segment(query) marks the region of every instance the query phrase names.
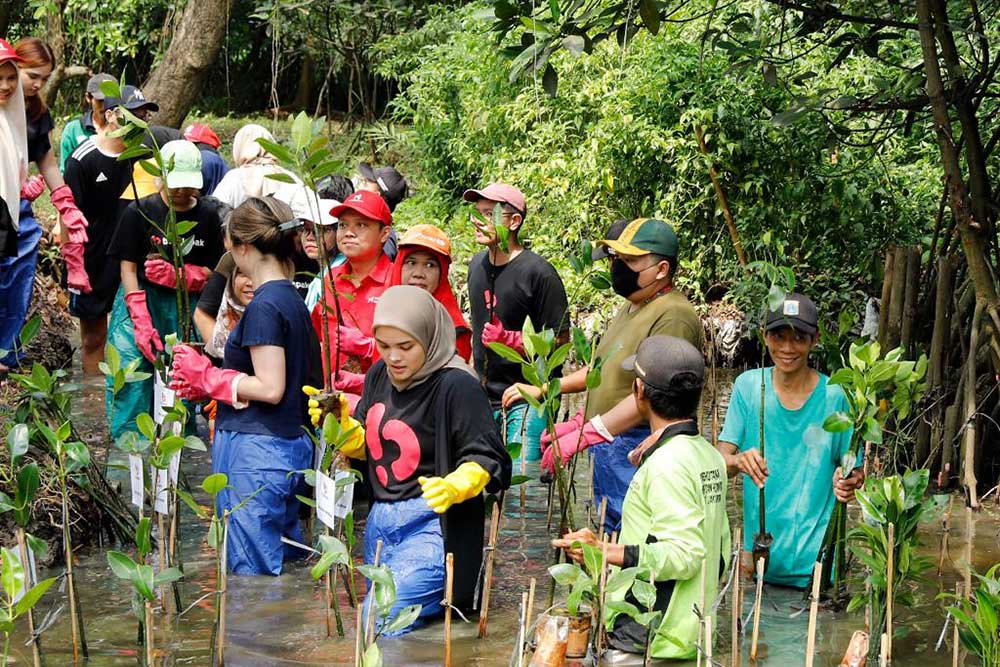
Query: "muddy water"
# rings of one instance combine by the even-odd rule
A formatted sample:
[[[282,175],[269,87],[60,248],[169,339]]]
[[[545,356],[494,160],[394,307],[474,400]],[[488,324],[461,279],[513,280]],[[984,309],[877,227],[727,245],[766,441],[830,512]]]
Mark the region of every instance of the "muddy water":
[[[320,588],[310,579],[307,563],[291,564],[282,577],[230,578],[227,661],[232,666],[309,665],[353,665],[353,631],[355,615],[343,590],[337,591],[348,639],[326,639]],[[532,577],[538,578],[535,613],[544,609],[548,595],[546,567],[551,557],[546,528],[548,497],[544,486],[529,483],[523,508],[517,489],[508,494],[498,545],[488,639],[477,640],[475,622],[466,624],[456,617],[453,646],[454,664],[499,667],[509,664],[517,627],[520,598]],[[180,618],[169,621],[158,615],[156,633],[161,665],[210,665],[211,597],[198,601],[213,589],[213,554],[204,544],[205,527],[184,508],[181,525],[183,566],[186,576],[180,587],[183,607],[191,606]],[[136,620],[130,611],[130,588],[110,573],[103,550],[93,548],[81,554],[76,571],[93,666],[140,665],[140,649],[136,642]],[[932,569],[929,582],[917,593],[917,610],[897,610],[897,626],[907,628],[909,635],[895,643],[896,664],[919,667],[950,664],[950,643],[934,651],[944,618],[940,602],[934,600],[941,587],[951,590],[961,577],[966,532],[964,515],[957,500],[949,551],[941,577]],[[801,592],[765,588],[758,665],[777,667],[804,664],[808,611]],[[437,623],[399,639],[380,641],[387,667],[443,664],[443,624]],[[822,611],[819,618],[816,666],[837,665],[853,631],[863,624],[862,615]],[[1000,559],[1000,511],[991,503],[975,516],[974,566],[981,571]],[[64,610],[42,638],[46,665],[71,664],[68,617]],[[87,382],[76,402],[79,422],[99,423],[103,418],[102,384]],[[730,666],[730,612],[727,600],[719,608],[715,660]],[[194,486],[211,470],[207,454],[185,453],[183,472]],[[924,526],[925,547],[936,563],[941,531],[940,522]],[[12,653],[22,665],[31,659],[19,634],[13,643]],[[49,594],[41,605],[42,613],[65,604],[65,594]],[[580,517],[589,510],[581,469]],[[742,643],[742,664],[748,664],[749,629]],[[740,513],[732,493],[729,516],[739,522]],[[709,409],[706,403],[703,422],[710,433]],[[747,591],[745,615],[752,605],[753,591]],[[537,474],[537,465],[528,464],[528,475]]]

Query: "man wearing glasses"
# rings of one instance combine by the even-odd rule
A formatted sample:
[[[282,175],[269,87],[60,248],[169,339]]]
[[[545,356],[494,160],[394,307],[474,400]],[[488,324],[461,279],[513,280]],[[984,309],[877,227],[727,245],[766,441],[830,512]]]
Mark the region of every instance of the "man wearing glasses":
[[[470,299],[474,365],[493,407],[498,424],[506,423],[505,442],[521,442],[530,461],[539,458],[539,439],[546,420],[523,400],[510,405],[504,418],[501,403],[504,391],[523,380],[520,365],[504,359],[488,348],[490,342],[499,342],[523,354],[522,327],[529,318],[535,330],[553,329],[558,339],[565,340],[569,328],[567,298],[562,280],[550,263],[524,247],[522,229],[526,213],[525,198],[519,189],[505,183],[492,183],[480,190],[471,189],[464,192],[464,199],[474,204],[476,210],[472,217],[476,242],[486,248],[471,259],[468,277]],[[509,231],[507,247],[503,247],[492,221],[496,204],[502,206],[502,224]]]

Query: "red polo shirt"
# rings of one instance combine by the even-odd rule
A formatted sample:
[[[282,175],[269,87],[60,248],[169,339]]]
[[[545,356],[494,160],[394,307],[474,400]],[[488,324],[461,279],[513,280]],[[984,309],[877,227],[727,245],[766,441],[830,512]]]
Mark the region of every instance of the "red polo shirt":
[[[353,270],[349,261],[334,270],[333,278],[341,312],[345,326],[359,329],[366,335],[371,336],[374,311],[380,296],[389,286],[392,263],[388,256],[382,253],[372,271],[356,285],[348,276],[352,275]],[[323,340],[322,320],[323,304],[327,304],[330,332],[330,359],[325,360],[325,368],[330,369],[334,354],[336,330],[338,326],[334,312],[335,307],[328,281],[324,281],[324,299],[313,308],[312,321],[320,341]],[[356,359],[363,373],[379,358],[376,351],[371,358],[345,357],[342,353],[340,361],[340,369],[359,372],[358,368],[351,368],[350,359]]]

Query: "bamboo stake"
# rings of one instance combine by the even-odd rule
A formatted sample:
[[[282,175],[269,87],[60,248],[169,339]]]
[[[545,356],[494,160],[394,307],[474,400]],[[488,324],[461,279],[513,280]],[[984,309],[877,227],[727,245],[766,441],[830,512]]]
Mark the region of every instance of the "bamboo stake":
[[[31,589],[37,582],[33,579],[30,563],[24,528],[19,526],[16,531],[16,535],[20,558],[25,572],[26,589]],[[41,667],[40,640],[35,634],[35,627],[32,607],[27,610],[27,617],[30,640],[32,651],[33,667]]]
[[[450,551],[446,556],[445,614],[444,639],[445,637],[445,652],[444,667],[451,667],[452,663],[452,649],[451,645],[452,623],[452,601],[454,570],[454,555]]]
[[[966,533],[967,537],[965,548],[964,588],[965,594],[971,598],[973,596],[972,583],[972,550],[974,539],[974,532],[973,511],[971,507],[966,507],[967,529]]]
[[[361,665],[362,645],[364,636],[363,623],[363,605],[356,608],[356,633],[354,663],[355,666]]]
[[[479,622],[478,635],[479,639],[486,638],[488,630],[487,626],[488,622],[496,544],[499,528],[501,512],[499,499],[493,504],[486,560],[484,588]]]
[[[146,667],[154,667],[154,640],[152,603],[148,600],[144,600],[144,632],[145,654]]]
[[[735,532],[736,560],[731,601],[731,643],[732,667],[739,667],[740,662],[739,631],[740,618],[742,613],[741,596],[741,580],[742,574],[740,561],[742,550],[742,530],[738,527]]]
[[[887,647],[888,643],[887,637],[886,633],[882,633],[881,638],[880,656],[879,663],[880,667],[888,667]]]
[[[960,645],[959,627],[957,622],[953,622],[953,644],[952,667],[959,667],[961,650]],[[961,598],[963,594],[963,586],[961,582],[957,582],[955,589],[956,600]]]
[[[608,497],[606,496],[602,496],[599,512],[599,526],[598,541],[603,541],[605,536],[605,527]]]
[[[822,563],[818,562],[814,564],[814,570],[811,596],[810,613],[808,627],[808,632],[805,667],[813,667],[814,661],[816,631],[821,578],[822,578]]]
[[[943,518],[942,525],[942,531],[940,551],[937,572],[938,576],[941,575],[945,559],[948,552],[949,545],[950,522],[953,506],[954,496],[949,496],[949,500],[948,507]]]
[[[324,611],[325,621],[326,637],[329,638],[333,636],[334,627],[333,610],[333,600],[334,592],[329,569],[323,576],[325,607]],[[327,528],[326,534],[330,534]]]
[[[218,623],[215,649],[217,660],[217,667],[224,667],[225,661],[225,643],[228,573],[228,544],[229,510],[225,510],[223,514],[223,531],[220,561],[220,569],[218,586],[219,590],[218,611]]]
[[[374,595],[371,594],[374,592],[374,583],[372,590],[366,598],[365,602],[368,607],[368,616],[365,637],[365,646],[369,645],[373,640],[375,624]],[[377,568],[380,562],[381,551],[383,546],[383,542],[380,538],[376,544],[376,548],[373,562],[373,566]]]
[[[518,635],[517,656],[517,667],[524,667],[524,648],[526,640],[527,627],[526,620],[529,613],[528,606],[528,598],[529,594],[522,592],[521,609]],[[534,578],[531,583],[534,584]]]
[[[757,658],[757,650],[759,634],[759,621],[762,598],[763,581],[764,571],[764,558],[758,558],[756,565],[756,573],[757,577],[756,586],[756,597],[753,615],[753,625],[750,655],[751,662],[756,662]]]
[[[604,626],[601,621],[603,617],[603,611],[606,599],[606,586],[609,567],[608,566],[608,551],[609,543],[606,538],[601,541],[602,554],[601,571],[599,581],[598,606],[596,611],[597,627],[595,634],[595,651],[597,656],[600,656],[603,648],[604,630]]]
[[[66,566],[66,574],[71,620],[71,635],[73,646],[73,655],[74,661],[79,660],[81,652],[84,657],[89,657],[89,652],[87,647],[83,629],[81,614],[77,604],[74,575],[73,574],[73,551],[70,533],[67,494],[64,484],[61,501],[63,525],[63,543]]]
[[[712,619],[711,615],[706,615],[704,622],[705,632],[705,638],[704,642],[705,650],[705,663],[707,667],[712,667],[713,663],[713,640]]]
[[[531,626],[531,618],[535,599],[536,583],[536,578],[532,577],[530,580],[526,611],[525,614],[525,627],[530,628]]]
[[[895,563],[895,525],[889,522],[888,529],[888,539],[887,556],[886,589],[887,593],[886,604],[886,632],[884,636],[887,643],[884,647],[887,665],[891,663],[892,651],[892,638],[893,632],[892,628],[893,614],[893,586]]]

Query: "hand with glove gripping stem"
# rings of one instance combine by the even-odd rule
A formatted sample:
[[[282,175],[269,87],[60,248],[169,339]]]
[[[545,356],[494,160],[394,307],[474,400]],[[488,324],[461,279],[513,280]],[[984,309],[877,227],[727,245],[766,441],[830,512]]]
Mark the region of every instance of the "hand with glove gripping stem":
[[[524,354],[523,336],[522,332],[505,330],[498,317],[494,314],[491,321],[485,325],[481,337],[483,344],[488,346],[489,343],[494,342],[500,343],[515,350],[520,354]]]
[[[613,437],[604,425],[599,414],[586,423],[582,423],[582,414],[579,422],[575,422],[576,418],[568,422],[556,425],[557,441],[553,443],[549,434],[544,434],[539,441],[543,451],[541,466],[542,470],[551,473],[555,471],[554,460],[557,447],[562,465],[568,463],[572,456],[591,446],[613,441]]]
[[[146,292],[139,290],[125,295],[126,307],[133,323],[135,343],[145,358],[151,362],[155,361],[156,352],[163,351],[164,347],[159,335],[153,324],[148,308]]]
[[[321,428],[326,413],[338,415],[340,430],[341,434],[348,434],[345,441],[339,445],[339,451],[349,458],[365,460],[365,434],[363,426],[351,416],[348,401],[343,393],[324,394],[322,390],[305,384],[302,388],[303,393],[309,397],[308,406],[308,412],[312,425],[317,428]]]
[[[144,266],[146,279],[150,282],[169,289],[175,289],[177,284],[177,271],[172,264],[161,258],[152,258],[145,261]],[[206,268],[191,264],[184,264],[184,274],[186,281],[186,291],[191,292],[202,292],[211,274]]]
[[[197,401],[211,399],[237,407],[246,407],[246,403],[241,403],[238,399],[238,384],[247,374],[231,369],[224,369],[213,366],[209,358],[188,345],[181,344],[173,346],[172,378],[169,385],[181,398]]]
[[[422,490],[422,496],[433,511],[439,514],[446,512],[452,505],[463,502],[479,495],[490,480],[490,475],[479,463],[468,461],[459,466],[456,470],[444,477],[418,477]]]

